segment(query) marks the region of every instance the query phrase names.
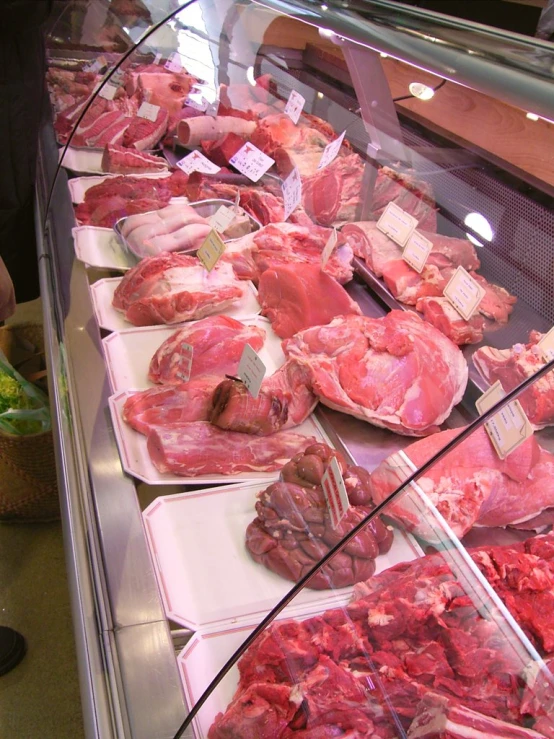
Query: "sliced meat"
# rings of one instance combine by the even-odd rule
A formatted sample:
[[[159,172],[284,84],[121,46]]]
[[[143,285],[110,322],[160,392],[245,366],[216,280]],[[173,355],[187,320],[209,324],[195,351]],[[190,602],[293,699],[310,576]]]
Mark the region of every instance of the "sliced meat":
[[[160,107],[155,121],[151,121],[138,115],[134,117],[125,131],[123,139],[123,146],[143,150],[151,149],[154,145],[158,143],[166,131],[168,123],[168,111]]]
[[[112,141],[106,144],[102,159],[102,169],[104,172],[120,174],[127,174],[164,171],[168,171],[168,165],[166,161],[160,157],[155,156],[132,149],[116,145],[121,142],[116,141]]]

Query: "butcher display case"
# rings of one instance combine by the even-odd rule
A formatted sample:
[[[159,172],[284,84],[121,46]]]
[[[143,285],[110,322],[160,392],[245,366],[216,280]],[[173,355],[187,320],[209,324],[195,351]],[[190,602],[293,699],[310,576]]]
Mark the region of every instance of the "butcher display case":
[[[62,516],[87,737],[161,738],[288,737],[554,737],[554,679],[548,665],[554,646],[554,434],[554,153],[554,45],[386,0],[357,2],[165,0],[55,4],[47,40],[47,81],[51,105],[42,126],[37,191],[37,235]]]

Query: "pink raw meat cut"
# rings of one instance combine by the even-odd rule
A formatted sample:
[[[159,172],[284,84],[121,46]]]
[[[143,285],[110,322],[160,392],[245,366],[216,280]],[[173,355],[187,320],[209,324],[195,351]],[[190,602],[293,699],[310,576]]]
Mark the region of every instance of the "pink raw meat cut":
[[[157,105],[169,113],[176,114],[180,111],[191,88],[196,79],[183,70],[179,72],[172,72],[159,65],[149,64],[131,68],[126,71],[125,86],[128,95],[138,97],[141,101],[146,101],[152,104]]]
[[[159,209],[167,203],[168,199],[164,197],[161,199],[155,196],[151,198],[147,197],[132,199],[117,195],[104,198],[92,206],[85,202],[76,206],[75,213],[78,223],[107,228],[113,227],[118,220],[124,217]]]
[[[106,144],[102,159],[102,170],[109,173],[126,174],[166,171],[168,170],[168,165],[166,161],[160,157],[154,156],[144,152],[119,146],[114,143]]]
[[[257,437],[240,433],[222,430],[207,422],[166,424],[152,429],[147,438],[148,451],[152,461],[160,472],[186,476],[209,474],[218,474],[231,475],[241,472],[267,472],[279,469],[293,456],[315,442],[314,438],[287,431],[280,431],[267,437]]]
[[[98,147],[109,145],[118,145],[122,142],[126,128],[132,120],[132,117],[128,116],[123,116],[113,121],[112,125],[107,125],[100,135],[93,139],[87,136],[87,145]]]
[[[544,335],[536,331],[530,331],[528,344],[516,344],[509,349],[500,350],[490,346],[481,347],[473,355],[472,359],[475,366],[483,378],[492,386],[498,379],[506,392],[511,391],[523,381],[534,374],[545,365],[546,361],[543,353],[537,345]],[[550,372],[536,381],[518,397],[531,424],[536,428],[542,428],[554,424],[554,372]]]
[[[315,221],[323,226],[339,225],[356,220],[361,202],[361,188],[364,165],[359,155],[353,153],[347,156],[338,158],[326,167],[305,178],[303,182],[302,203],[306,211]]]
[[[309,373],[301,366],[293,362],[287,362],[271,376],[263,380],[258,396],[254,398],[240,380],[231,378],[224,380],[215,391],[213,397],[213,406],[210,416],[210,421],[220,428],[254,435],[269,435],[279,430],[299,425],[310,415],[318,401],[309,386]]]
[[[157,256],[145,258],[125,274],[115,291],[112,303],[115,309],[123,313],[128,321],[137,326],[161,324],[169,324],[198,319],[223,311],[242,298],[244,293],[244,288],[234,276],[230,265],[218,263],[208,274],[197,258],[170,252],[163,252]]]
[[[437,211],[432,188],[430,184],[418,178],[415,171],[396,172],[391,167],[381,167],[378,173],[372,201],[372,217],[377,221],[386,208],[389,202],[393,202],[416,218],[418,222],[418,228],[431,232],[436,232],[437,226],[436,215]]]
[[[134,117],[125,132],[123,139],[123,146],[130,147],[140,150],[150,149],[157,144],[164,134],[167,128],[168,120],[168,112],[160,107],[155,122],[138,116]]]
[[[329,325],[309,328],[282,343],[286,356],[307,368],[311,374],[311,389],[325,405],[404,435],[422,436],[435,432],[464,394],[468,377],[467,364],[460,350],[437,330],[412,313],[393,310],[384,317],[376,319],[360,316],[347,316],[334,319]]]
[[[93,123],[86,128],[81,124],[75,133],[71,141],[72,146],[94,146],[95,140],[103,134],[113,124],[122,121],[125,117],[120,110],[116,109],[104,113],[97,117]]]
[[[161,345],[154,355],[149,366],[148,377],[152,382],[162,384],[176,384],[205,375],[236,375],[244,347],[247,343],[256,351],[260,351],[264,343],[265,331],[262,327],[245,325],[228,316],[210,316],[175,332]],[[193,348],[192,364],[188,373],[189,355],[182,352],[182,344],[187,344]]]
[[[127,398],[124,405],[123,418],[132,428],[141,433],[147,435],[153,428],[169,424],[208,420],[212,402],[213,392],[221,380],[221,376],[204,376],[178,385],[166,385],[135,392]]]
[[[459,538],[463,536],[474,526],[505,527],[511,524],[529,522],[541,512],[554,506],[554,456],[540,447],[532,436],[503,460],[499,458],[484,428],[480,428],[420,477],[417,482]],[[410,472],[397,455],[392,455],[381,463],[371,474],[371,489],[375,504],[385,500],[400,486]],[[399,521],[410,530],[429,540],[435,539],[433,530],[422,517],[415,491],[410,491],[387,508],[387,514]],[[405,453],[417,469],[461,433],[459,429],[451,429],[414,443],[405,449]]]
[[[273,223],[283,222],[284,218],[284,212],[283,199],[275,195],[256,188],[241,188],[240,201],[240,206],[253,216],[263,225],[267,225]]]
[[[334,317],[351,314],[361,315],[361,310],[339,283],[323,271],[319,265],[311,264],[292,264],[273,267],[264,271],[259,281],[258,298],[262,308],[262,314],[270,320],[273,329],[280,338],[289,338],[299,331],[312,326],[328,324]]]
[[[483,332],[486,326],[486,320],[481,314],[475,313],[469,320],[465,320],[456,310],[445,296],[437,297],[424,297],[417,300],[416,309],[423,314],[424,319],[433,325],[452,341],[458,345],[478,343],[483,339]]]

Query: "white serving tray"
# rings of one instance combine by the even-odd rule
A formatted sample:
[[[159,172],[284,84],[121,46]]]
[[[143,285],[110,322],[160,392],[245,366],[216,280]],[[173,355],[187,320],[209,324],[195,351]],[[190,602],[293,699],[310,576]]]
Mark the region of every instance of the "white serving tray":
[[[119,331],[134,327],[125,319],[123,314],[113,308],[112,301],[115,290],[123,277],[101,279],[89,286],[96,319],[100,327],[110,331]],[[256,315],[260,312],[261,308],[257,300],[257,291],[253,284],[245,281],[246,290],[242,299],[220,313],[239,319]],[[173,324],[174,329],[184,324]]]
[[[245,485],[235,485],[160,497],[142,513],[167,617],[172,620],[195,631],[220,629],[240,619],[247,619],[255,626],[288,593],[293,584],[253,560],[245,547],[245,534],[247,527],[256,517],[255,506],[257,493],[265,489],[268,482]],[[376,559],[378,573],[400,562],[412,560],[420,556],[421,549],[402,531],[394,528],[394,542],[390,551]],[[352,586],[334,590],[314,590],[306,588],[295,598],[294,604],[321,610],[333,607],[337,599],[348,600],[353,590]]]
[[[75,253],[78,260],[89,266],[101,269],[126,271],[137,264],[137,260],[125,250],[121,246],[113,230],[114,229],[91,226],[79,226],[72,229]]]
[[[265,482],[276,479],[276,471],[270,472],[240,472],[233,475],[215,474],[207,474],[191,476],[184,476],[159,472],[151,461],[147,448],[147,437],[131,428],[123,419],[122,414],[124,404],[131,391],[123,391],[109,397],[109,406],[116,439],[123,468],[128,474],[149,484],[166,485],[173,485],[177,484],[186,485],[227,484],[231,482],[252,482],[261,481]],[[289,430],[308,437],[315,437],[316,441],[321,441],[332,447],[332,444],[313,414],[300,425]]]
[[[166,326],[153,326],[130,329],[109,334],[102,342],[110,382],[113,394],[124,390],[152,387],[155,385],[148,380],[148,371],[151,359],[163,342],[176,332],[178,328]],[[286,361],[281,346],[281,339],[274,333],[268,320],[260,316],[249,317],[241,320],[247,326],[259,326],[265,330],[266,336],[264,344],[259,354],[267,369],[266,377],[272,374]],[[197,322],[191,322],[186,325],[192,325]]]
[[[68,181],[71,198],[74,204],[78,204],[84,202],[86,192],[89,188],[102,183],[107,179],[124,175],[113,174],[104,174],[100,176],[86,176],[74,178]],[[125,175],[134,177],[155,179],[167,177],[171,174],[168,169],[164,171],[149,173],[137,173],[130,175]]]
[[[103,154],[103,149],[83,148],[68,146],[66,150],[63,146],[59,151],[59,159],[62,166],[67,169],[78,174],[94,174],[103,172],[101,163]]]

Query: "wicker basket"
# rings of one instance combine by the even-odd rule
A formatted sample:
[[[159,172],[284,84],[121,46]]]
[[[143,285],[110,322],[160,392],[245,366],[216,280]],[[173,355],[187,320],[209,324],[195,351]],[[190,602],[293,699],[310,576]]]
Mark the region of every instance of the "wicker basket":
[[[60,515],[52,431],[23,436],[12,435],[0,432],[0,521],[50,521],[58,519]],[[42,326],[36,323],[21,323],[0,328],[0,347],[10,362],[24,377],[45,389],[45,379],[44,342]]]

